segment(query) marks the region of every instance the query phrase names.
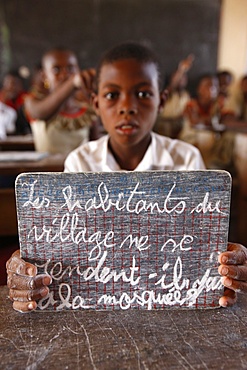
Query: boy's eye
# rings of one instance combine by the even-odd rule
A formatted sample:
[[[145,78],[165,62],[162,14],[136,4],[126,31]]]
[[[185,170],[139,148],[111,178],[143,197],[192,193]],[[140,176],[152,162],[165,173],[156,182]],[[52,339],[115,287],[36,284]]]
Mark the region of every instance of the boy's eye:
[[[71,65],[67,66],[67,72],[70,73],[75,73],[77,71],[77,67],[74,65]]]
[[[58,75],[60,72],[60,68],[58,67],[54,67],[53,66],[52,71],[54,75]]]
[[[58,75],[64,71],[69,74],[74,73],[77,71],[76,67],[72,65],[69,65],[65,67],[54,66],[52,69],[52,71],[54,75]]]
[[[138,98],[142,99],[151,97],[152,94],[148,91],[138,91],[137,94]]]
[[[119,95],[119,93],[117,92],[109,92],[104,95],[107,100],[112,100],[118,97]]]

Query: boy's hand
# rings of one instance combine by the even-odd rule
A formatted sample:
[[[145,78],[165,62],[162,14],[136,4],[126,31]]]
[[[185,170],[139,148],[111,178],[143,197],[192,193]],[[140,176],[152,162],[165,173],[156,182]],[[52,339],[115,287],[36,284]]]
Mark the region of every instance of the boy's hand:
[[[92,68],[84,70],[83,70],[79,73],[74,75],[73,80],[74,85],[77,90],[76,95],[78,99],[90,103],[92,94],[95,90],[95,84],[96,70]]]
[[[81,77],[83,81],[83,84],[86,90],[91,94],[95,89],[95,84],[96,70],[93,68],[89,68],[91,69],[83,70],[81,72]]]
[[[218,269],[219,272],[222,277],[222,282],[225,287],[224,296],[220,298],[219,302],[220,306],[224,307],[231,306],[237,301],[237,292],[243,293],[247,293],[247,249],[242,245],[235,243],[228,243],[227,252],[224,252],[219,255],[219,261],[220,265]]]
[[[49,292],[49,288],[47,287],[51,282],[52,280],[50,276],[45,274],[37,275],[37,268],[33,265],[24,261],[24,260],[20,258],[20,251],[18,250],[12,254],[11,258],[7,261],[6,266],[8,278],[7,283],[9,290],[9,297],[13,302],[13,308],[18,311],[23,312],[28,312],[36,309],[37,305],[36,300],[40,299],[46,296]]]
[[[187,73],[191,68],[193,64],[195,58],[193,54],[189,54],[191,55],[188,55],[186,59],[183,60],[179,63],[178,70],[182,72],[183,73]]]

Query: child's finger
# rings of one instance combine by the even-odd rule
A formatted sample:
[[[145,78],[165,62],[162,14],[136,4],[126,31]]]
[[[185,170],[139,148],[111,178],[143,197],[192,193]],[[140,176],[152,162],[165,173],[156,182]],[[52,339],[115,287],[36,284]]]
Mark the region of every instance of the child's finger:
[[[242,293],[246,293],[247,291],[247,282],[233,279],[227,276],[223,276],[221,279],[222,284],[226,287],[236,292]]]
[[[247,265],[221,265],[218,267],[218,271],[220,275],[229,277],[230,278],[237,279],[235,280],[247,281]]]
[[[32,311],[36,309],[37,307],[37,303],[35,301],[25,302],[14,301],[13,303],[13,307],[15,310],[23,313]]]
[[[37,273],[37,269],[34,265],[24,261],[24,260],[20,258],[20,252],[18,251],[16,251],[7,262],[6,265],[7,273],[14,273],[26,275],[25,274],[32,276],[35,276]]]
[[[247,249],[243,246],[241,244],[233,243],[228,243],[228,246],[227,251],[220,254],[218,259],[219,263],[221,263],[227,265],[244,265],[247,261]]]
[[[43,286],[46,286],[51,284],[52,280],[50,276],[46,274],[42,274],[32,277],[32,276],[16,274],[9,274],[7,284],[8,288],[12,289],[25,290],[33,290],[39,288]]]
[[[220,306],[225,307],[231,306],[235,304],[237,300],[237,296],[236,292],[230,289],[226,288],[225,289],[224,294],[219,300],[219,302]]]
[[[95,75],[95,71],[92,69],[88,69],[90,70],[85,70],[81,72],[81,77],[83,80],[85,88],[90,92],[92,91]]]
[[[27,302],[35,301],[39,299],[43,298],[47,296],[49,292],[49,288],[45,286],[44,287],[34,290],[22,290],[10,289],[9,292],[9,297],[12,301]]]

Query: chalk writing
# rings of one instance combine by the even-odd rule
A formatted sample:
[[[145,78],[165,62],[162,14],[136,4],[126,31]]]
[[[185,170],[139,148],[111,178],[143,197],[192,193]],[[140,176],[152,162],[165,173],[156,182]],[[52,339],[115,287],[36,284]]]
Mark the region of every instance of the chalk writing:
[[[230,190],[231,183],[229,174],[223,171],[163,171],[151,172],[138,173],[118,173],[59,174],[23,174],[17,178],[16,192],[21,251],[23,257],[36,264],[39,272],[49,274],[52,278],[53,282],[48,296],[38,302],[38,306],[41,310],[84,309],[163,309],[167,307],[217,307],[222,285],[217,270],[217,255],[226,248],[229,218]]]

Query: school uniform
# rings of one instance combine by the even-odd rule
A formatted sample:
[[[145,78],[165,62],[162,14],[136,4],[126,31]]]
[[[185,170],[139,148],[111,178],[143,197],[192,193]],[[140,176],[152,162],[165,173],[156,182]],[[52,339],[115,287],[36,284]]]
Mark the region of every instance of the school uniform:
[[[151,142],[142,160],[135,169],[135,171],[162,170],[194,170],[205,169],[204,163],[198,149],[191,145],[182,141],[173,139],[151,132]],[[87,142],[71,152],[66,159],[64,170],[66,172],[105,172],[120,171],[121,169],[115,159],[108,147],[109,136],[106,135],[95,141]]]
[[[47,121],[37,120],[30,120],[36,151],[41,152],[58,153],[69,154],[71,151],[89,140],[90,127],[96,119],[95,113],[87,107],[82,107],[77,113],[71,114],[59,113]]]

